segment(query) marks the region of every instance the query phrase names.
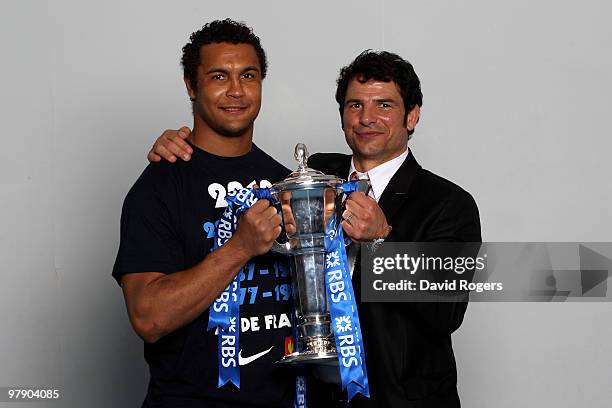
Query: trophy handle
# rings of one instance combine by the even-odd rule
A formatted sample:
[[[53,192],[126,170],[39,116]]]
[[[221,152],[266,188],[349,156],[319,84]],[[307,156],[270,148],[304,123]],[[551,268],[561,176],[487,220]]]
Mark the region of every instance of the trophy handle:
[[[289,240],[285,229],[284,220],[281,223],[281,232],[279,238],[284,242],[279,242],[278,238],[274,241],[271,251],[281,254],[288,255],[292,253]],[[281,203],[279,197],[279,192],[273,188],[269,188],[270,195],[270,199],[271,205],[275,207],[278,213],[282,215],[282,208]]]
[[[355,191],[363,192],[366,196],[369,192],[371,187],[370,179],[362,179],[357,181]],[[353,242],[348,235],[344,234],[344,240],[345,246],[349,246]],[[347,196],[351,194],[351,191],[346,192],[344,189],[343,184],[339,184],[338,188],[343,194]],[[337,223],[336,228],[341,228],[341,218]]]
[[[272,247],[272,252],[278,253],[280,254],[289,255],[293,252],[291,250],[289,241],[288,241],[283,244],[282,244],[275,240]]]

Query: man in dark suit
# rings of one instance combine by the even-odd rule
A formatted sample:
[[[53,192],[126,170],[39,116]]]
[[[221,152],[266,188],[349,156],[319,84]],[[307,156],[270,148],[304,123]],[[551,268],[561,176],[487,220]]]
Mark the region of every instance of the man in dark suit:
[[[456,185],[422,168],[408,148],[408,140],[418,122],[422,100],[420,82],[411,64],[393,53],[366,51],[341,70],[336,95],[346,140],[354,155],[333,154],[314,154],[309,161],[310,167],[344,178],[355,177],[371,179],[372,187],[371,194],[353,193],[346,202],[343,226],[348,235],[358,241],[379,240],[401,242],[455,241],[481,242],[478,209],[471,195]],[[361,303],[360,298],[360,264],[356,261],[353,276],[362,329],[371,394],[370,400],[359,395],[350,403],[351,407],[460,407],[456,384],[457,378],[451,335],[461,324],[468,303]]]
[[[442,241],[481,242],[478,209],[471,195],[456,185],[422,168],[408,148],[408,141],[419,119],[422,96],[419,79],[410,63],[392,53],[366,51],[341,70],[336,95],[346,140],[353,154],[316,154],[309,158],[309,166],[343,178],[368,178],[373,186],[369,194],[353,193],[346,202],[343,225],[344,230],[354,241],[421,242]],[[353,278],[361,323],[371,394],[370,400],[358,394],[350,403],[350,407],[415,407],[460,407],[456,385],[457,377],[451,335],[461,324],[468,303],[361,303],[360,268],[357,260],[353,273]],[[170,152],[182,157],[189,152],[180,149],[181,136],[175,131],[166,131],[156,142],[149,156],[151,160],[159,160],[158,152],[167,159],[177,160]],[[184,137],[189,129],[183,128]]]

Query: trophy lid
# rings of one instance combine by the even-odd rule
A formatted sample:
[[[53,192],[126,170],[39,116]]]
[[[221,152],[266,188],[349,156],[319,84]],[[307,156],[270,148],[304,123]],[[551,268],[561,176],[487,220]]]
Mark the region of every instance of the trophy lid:
[[[275,189],[280,191],[289,189],[293,189],[305,187],[313,187],[321,184],[329,186],[344,181],[343,179],[342,179],[332,175],[327,175],[317,170],[308,167],[307,162],[309,154],[305,144],[301,143],[296,144],[294,157],[298,163],[298,168],[290,174],[283,180],[278,182],[273,185]]]

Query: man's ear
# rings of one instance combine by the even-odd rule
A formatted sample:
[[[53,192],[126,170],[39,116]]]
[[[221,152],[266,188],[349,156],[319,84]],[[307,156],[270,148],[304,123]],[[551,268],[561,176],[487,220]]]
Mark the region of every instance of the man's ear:
[[[414,130],[415,127],[419,119],[420,113],[420,106],[415,104],[413,108],[409,113],[407,117],[406,126],[406,127],[409,132],[413,130]]]
[[[189,97],[191,101],[195,101],[196,95],[195,91],[192,87],[190,81],[187,77],[183,77],[184,81]]]

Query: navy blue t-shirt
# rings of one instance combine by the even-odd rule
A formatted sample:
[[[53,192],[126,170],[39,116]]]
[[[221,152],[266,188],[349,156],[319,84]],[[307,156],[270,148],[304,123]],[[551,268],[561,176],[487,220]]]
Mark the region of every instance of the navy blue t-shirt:
[[[278,407],[291,405],[294,389],[294,377],[272,367],[284,355],[286,343],[291,336],[290,309],[290,285],[288,272],[281,259],[269,254],[252,259],[241,274],[240,291],[240,306],[241,327],[239,339],[241,386],[240,391],[230,384],[218,389],[218,341],[214,331],[207,331],[209,310],[207,309],[191,323],[151,344],[145,343],[145,358],[150,368],[150,381],[144,407],[221,407],[252,406]],[[187,269],[200,262],[212,250],[214,225],[227,205],[225,198],[228,191],[257,184],[263,188],[285,177],[290,171],[254,145],[249,153],[239,157],[223,157],[212,155],[192,145],[194,152],[190,161],[150,163],[125,198],[121,219],[121,241],[113,273],[119,284],[124,274],[139,272],[160,272],[168,274]]]

